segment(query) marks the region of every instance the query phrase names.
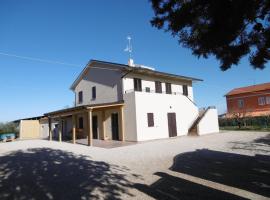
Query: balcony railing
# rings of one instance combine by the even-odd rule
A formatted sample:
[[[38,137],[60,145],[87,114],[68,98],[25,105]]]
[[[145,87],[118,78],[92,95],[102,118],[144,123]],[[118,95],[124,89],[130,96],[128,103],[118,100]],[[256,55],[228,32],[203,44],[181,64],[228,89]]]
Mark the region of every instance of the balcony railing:
[[[166,93],[166,92],[167,91],[157,92],[154,90],[150,90],[143,88],[145,89],[143,89],[140,91],[138,91],[133,89],[127,90],[126,89],[125,94],[134,92],[138,92],[151,93],[161,94],[174,95],[180,95],[185,97],[195,105],[196,105],[195,102],[192,101],[188,96],[184,95],[180,92],[179,92]]]

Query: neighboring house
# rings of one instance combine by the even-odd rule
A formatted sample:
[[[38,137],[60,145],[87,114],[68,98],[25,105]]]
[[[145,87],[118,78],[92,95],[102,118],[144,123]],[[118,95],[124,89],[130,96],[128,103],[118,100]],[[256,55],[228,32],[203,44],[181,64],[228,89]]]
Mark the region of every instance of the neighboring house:
[[[75,106],[73,107],[44,114],[43,131],[47,132],[51,140],[55,135],[55,130],[57,130],[60,142],[63,137],[72,138],[74,144],[78,138],[88,138],[88,144],[91,145],[93,139],[131,141],[142,141],[155,139],[166,138],[190,134],[195,135],[218,132],[219,131],[217,114],[217,110],[213,107],[209,107],[200,111],[194,102],[193,93],[193,82],[202,80],[195,78],[171,74],[160,72],[146,66],[134,65],[131,59],[128,65],[107,62],[95,60],[91,60],[74,82],[71,87],[75,97]],[[58,122],[57,128],[51,122]]]
[[[227,113],[226,117],[233,117],[234,115],[251,116],[259,116],[270,115],[270,83],[263,83],[265,84],[261,84],[244,87],[234,89],[225,95],[226,96],[227,106]]]

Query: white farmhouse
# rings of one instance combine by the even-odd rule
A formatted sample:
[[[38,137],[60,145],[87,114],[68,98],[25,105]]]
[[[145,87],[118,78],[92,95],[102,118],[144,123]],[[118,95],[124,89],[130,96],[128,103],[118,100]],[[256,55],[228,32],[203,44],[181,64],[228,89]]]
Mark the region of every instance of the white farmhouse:
[[[131,59],[128,65],[101,61],[97,60],[91,60],[74,82],[71,87],[75,95],[75,107],[47,113],[45,115],[49,122],[48,132],[50,140],[54,136],[51,122],[58,122],[57,128],[59,140],[65,137],[72,139],[74,144],[78,138],[88,138],[88,144],[92,145],[92,138],[104,140],[139,141],[173,137],[184,135],[200,135],[219,131],[217,115],[217,111],[213,106],[200,111],[194,102],[192,85],[194,81],[203,81],[195,78],[159,72],[152,68],[134,64]]]

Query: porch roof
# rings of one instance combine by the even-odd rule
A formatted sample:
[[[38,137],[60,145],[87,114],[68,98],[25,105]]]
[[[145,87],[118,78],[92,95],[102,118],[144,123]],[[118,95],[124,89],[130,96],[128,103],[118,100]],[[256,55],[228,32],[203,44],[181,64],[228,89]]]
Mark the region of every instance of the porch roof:
[[[75,113],[85,111],[83,110],[96,109],[107,108],[116,106],[120,106],[124,105],[124,101],[119,101],[115,102],[106,103],[98,104],[91,104],[79,106],[74,107],[70,108],[64,109],[59,110],[43,114],[47,117],[64,116],[71,115]]]

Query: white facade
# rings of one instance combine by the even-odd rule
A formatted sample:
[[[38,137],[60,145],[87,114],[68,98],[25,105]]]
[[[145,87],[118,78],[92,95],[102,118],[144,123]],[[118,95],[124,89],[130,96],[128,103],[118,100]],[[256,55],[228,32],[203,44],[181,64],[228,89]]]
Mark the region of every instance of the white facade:
[[[124,120],[125,140],[130,141],[141,141],[172,137],[169,120],[168,113],[174,115],[175,121],[174,132],[173,136],[187,135],[191,127],[198,117],[199,113],[198,108],[194,102],[193,88],[192,85],[194,78],[185,77],[158,72],[152,70],[134,67],[134,68],[124,65],[99,61],[94,61],[94,63],[88,65],[74,83],[71,88],[74,92],[76,97],[76,106],[96,104],[112,103],[121,101],[124,102]],[[204,117],[197,126],[199,134],[218,132],[217,112],[216,109],[211,109]],[[111,134],[112,128],[109,113],[106,117],[106,134],[105,139],[112,139]],[[134,78],[140,79],[141,91],[135,91]],[[161,82],[162,93],[156,93],[156,81]],[[166,83],[169,83],[171,90],[171,94],[166,94]],[[149,119],[148,114],[153,115],[153,126],[149,126]],[[78,99],[80,90],[83,92],[83,101],[79,103]],[[96,87],[96,97],[93,100],[92,87]],[[100,127],[101,119],[100,114],[96,113],[98,120],[98,127]],[[183,87],[187,87],[188,94],[183,94]]]

